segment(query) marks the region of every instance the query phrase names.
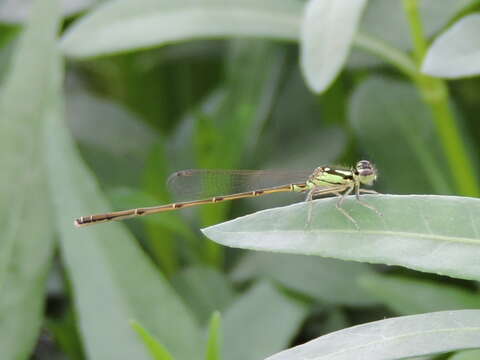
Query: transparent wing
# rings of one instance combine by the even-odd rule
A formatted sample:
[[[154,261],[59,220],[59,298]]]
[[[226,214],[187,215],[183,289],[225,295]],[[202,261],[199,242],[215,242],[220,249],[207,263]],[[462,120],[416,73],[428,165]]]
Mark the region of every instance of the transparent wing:
[[[191,169],[176,172],[171,175],[168,180],[168,187],[173,196],[176,201],[185,201],[212,197],[263,189],[267,188],[295,183],[304,183],[313,171],[271,170],[220,170],[198,169]]]

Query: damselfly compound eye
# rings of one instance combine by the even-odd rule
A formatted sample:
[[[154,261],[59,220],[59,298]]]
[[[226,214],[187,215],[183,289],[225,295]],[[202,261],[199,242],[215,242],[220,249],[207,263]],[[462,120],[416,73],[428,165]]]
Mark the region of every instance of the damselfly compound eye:
[[[356,171],[357,171],[360,182],[367,185],[372,185],[375,180],[376,180],[377,176],[377,171],[375,167],[367,160],[362,160],[356,163]]]

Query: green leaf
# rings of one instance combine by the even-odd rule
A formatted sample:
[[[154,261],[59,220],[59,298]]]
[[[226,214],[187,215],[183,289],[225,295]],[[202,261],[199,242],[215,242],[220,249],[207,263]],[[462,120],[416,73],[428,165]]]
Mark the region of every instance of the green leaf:
[[[72,220],[81,215],[109,210],[109,206],[94,179],[79,157],[65,126],[60,117],[50,117],[46,131],[48,163],[51,189],[54,196],[55,216],[60,236],[62,253],[75,296],[76,312],[87,357],[105,360],[122,358],[137,359],[148,359],[148,353],[129,325],[129,319],[136,319],[151,331],[171,352],[178,360],[194,358],[200,342],[200,333],[191,314],[159,272],[155,268],[139,247],[124,225],[117,223],[79,229],[73,226]]]
[[[281,294],[272,286],[267,283],[262,283],[255,286],[239,299],[224,313],[223,320],[224,337],[222,358],[226,360],[257,360],[286,347],[292,339],[306,315],[306,309]]]
[[[127,184],[131,185],[139,183],[140,178],[139,174],[143,171],[149,149],[153,146],[156,140],[156,134],[154,130],[125,108],[118,104],[109,100],[103,99],[88,93],[82,88],[76,88],[66,93],[66,117],[73,136],[81,147],[83,155],[94,172],[106,188]]]
[[[234,270],[231,276],[238,281],[244,281],[254,277],[266,278],[277,282],[290,289],[312,297],[321,301],[355,306],[370,305],[376,302],[368,293],[358,286],[359,277],[364,276],[372,272],[367,265],[351,262],[344,262],[331,259],[324,259],[315,257],[262,253],[251,253],[244,257]]]
[[[42,132],[46,119],[56,111],[56,100],[61,87],[62,73],[58,52],[56,48],[56,37],[59,26],[59,5],[57,1],[43,1],[39,0],[35,2],[33,15],[20,37],[15,50],[9,70],[4,81],[0,101],[0,292],[0,345],[2,357],[6,359],[17,359],[28,358],[36,340],[43,316],[45,282],[53,251],[53,232],[51,210],[44,166],[44,146]]]
[[[458,353],[448,358],[450,360],[478,360],[480,357],[480,350],[467,350]]]
[[[480,347],[480,310],[458,310],[432,313],[386,319],[344,329],[321,337],[304,344],[279,353],[267,358],[267,360],[295,360],[306,359],[319,360],[323,359],[336,360],[355,360],[362,359],[377,360],[402,359],[410,357],[440,353],[463,349]]]
[[[65,313],[59,318],[48,318],[45,325],[46,328],[53,336],[55,343],[68,358],[72,360],[84,360],[85,358],[82,345],[80,341],[80,337],[78,333],[78,329],[75,316],[73,309],[69,307]]]
[[[480,73],[480,46],[478,42],[478,34],[480,30],[480,14],[472,14],[461,19],[445,32],[437,37],[429,49],[422,65],[422,72],[428,75],[445,78],[457,78],[476,75]]]
[[[179,262],[178,256],[179,246],[178,238],[173,237],[172,234],[177,234],[189,240],[186,244],[187,245],[185,251],[195,252],[194,243],[198,240],[198,236],[188,227],[185,224],[178,212],[166,212],[160,215],[144,217],[132,220],[132,225],[139,225],[143,222],[147,234],[146,245],[149,249],[156,262],[160,264],[166,276],[170,276],[175,273]],[[160,205],[162,202],[147,194],[132,188],[120,187],[122,188],[115,188],[108,192],[109,198],[116,209],[125,209],[134,207],[138,205],[144,207]]]
[[[301,61],[302,69],[308,85],[315,92],[322,92],[328,88],[341,70],[349,53],[361,16],[368,0],[310,0],[306,9],[301,31]]]
[[[153,336],[143,327],[137,322],[131,319],[130,323],[132,327],[137,333],[140,337],[152,356],[153,359],[158,360],[172,360],[174,359],[165,347]]]
[[[210,322],[209,331],[209,336],[207,344],[207,350],[205,360],[221,360],[221,345],[222,341],[221,326],[221,317],[220,313],[216,311],[212,314]]]
[[[390,265],[400,265],[418,270],[467,279],[480,279],[480,268],[478,260],[480,256],[480,200],[475,198],[423,195],[400,196],[390,195],[365,195],[361,197],[384,215],[380,217],[372,211],[360,205],[353,197],[349,197],[342,206],[357,222],[360,229],[356,229],[353,223],[335,208],[338,199],[334,198],[313,201],[313,221],[306,229],[307,214],[310,204],[304,203],[262,211],[203,229],[204,234],[211,239],[223,245],[247,249],[314,255]]]
[[[275,126],[262,133],[262,138],[256,147],[255,159],[266,169],[280,167],[286,169],[307,169],[318,164],[329,164],[336,160],[344,153],[347,142],[346,132],[339,126],[330,126],[323,121],[326,117],[323,102],[320,106],[318,97],[308,89],[298,67],[289,72],[277,94],[269,122]],[[276,197],[270,197],[260,202],[275,201]],[[291,119],[302,119],[301,126]],[[297,135],[292,137],[292,132]],[[342,119],[335,119],[336,122]]]
[[[149,150],[155,143],[157,134],[153,128],[144,123],[141,119],[119,104],[106,99],[99,98],[83,90],[75,89],[77,90],[68,93],[66,99],[66,105],[68,124],[76,141],[80,142],[85,145],[108,152],[113,157],[129,157],[129,161],[137,161],[145,159]]]
[[[29,14],[33,13],[37,10],[33,5],[31,0],[27,1],[5,0],[0,3],[0,21],[8,23],[19,23],[23,22],[27,19]],[[68,16],[83,10],[89,6],[96,2],[104,1],[106,0],[64,0],[62,4],[62,8],[64,16]]]
[[[376,163],[380,173],[379,183],[386,182],[388,190],[403,193],[429,193],[433,191],[440,194],[452,194],[451,185],[447,180],[448,176],[445,169],[441,165],[446,162],[441,154],[430,110],[423,101],[414,86],[407,83],[375,77],[365,81],[355,89],[349,108],[349,115],[350,123],[360,142],[372,161]]]
[[[0,24],[0,85],[4,83],[4,78],[9,69],[9,64],[12,58],[13,53],[17,44],[18,34],[20,33],[19,28],[15,27],[8,26]]]
[[[377,42],[389,44],[394,48],[399,49],[403,52],[412,48],[409,25],[404,12],[402,1],[369,0],[359,27],[361,33],[373,38]],[[418,6],[420,11],[424,33],[427,38],[431,38],[445,27],[450,20],[454,16],[465,7],[475,2],[474,0],[457,0],[453,2],[446,2],[435,0],[423,0],[418,2]],[[377,66],[381,63],[381,59],[376,58],[365,52],[354,50],[349,59],[349,64],[353,66]]]
[[[272,108],[276,92],[280,85],[281,75],[285,65],[285,51],[277,45],[264,41],[256,41],[239,40],[229,43],[227,62],[226,80],[223,87],[214,92],[203,105],[203,114],[197,119],[195,136],[197,164],[202,168],[239,168],[245,160],[254,158],[254,147],[257,143],[259,134]],[[201,211],[203,223],[208,225],[223,220],[229,204],[223,203],[213,207],[203,207]],[[221,251],[212,243],[207,243],[206,254],[209,263],[217,266],[221,261]]]
[[[317,325],[323,333],[327,333],[339,330],[345,328],[349,325],[349,321],[348,316],[344,310],[339,307],[330,308],[326,307],[326,317],[325,321],[321,323],[321,327]],[[318,333],[314,336],[318,335]]]
[[[425,280],[411,279],[399,276],[383,275],[371,275],[361,277],[360,283],[365,289],[382,301],[395,312],[401,315],[406,315],[436,311],[446,310],[469,309],[480,308],[480,299],[476,293],[457,287]]]
[[[157,46],[201,38],[238,37],[257,37],[290,40],[294,40],[298,37],[299,17],[303,6],[301,2],[293,0],[265,0],[261,1],[251,0],[242,0],[231,3],[220,0],[205,0],[201,2],[194,0],[129,0],[111,2],[98,8],[90,14],[84,17],[68,30],[62,40],[62,48],[69,57],[88,57]]]
[[[143,175],[142,184],[143,182],[143,189],[150,194],[154,195],[158,200],[171,202],[171,194],[167,186],[161,186],[162,184],[167,185],[168,180],[170,173],[170,159],[167,153],[167,142],[164,138],[157,136],[157,140],[153,147],[151,147],[147,160]]]
[[[19,32],[19,28],[15,26],[11,26],[6,24],[1,23],[0,26],[0,49],[3,51],[7,47],[13,42],[15,37],[18,33]],[[3,54],[1,54],[0,57],[3,57]]]
[[[238,167],[246,159],[253,155],[253,149],[257,142],[261,130],[271,111],[282,77],[286,58],[284,49],[266,41],[255,41],[239,40],[230,43],[226,65],[227,69],[225,85],[219,91],[215,91],[204,105],[203,113],[207,115],[207,120],[211,120],[204,130],[207,134],[206,138],[202,139],[203,147],[198,148],[198,164],[205,168],[227,168]]]
[[[194,313],[201,324],[205,323],[215,310],[222,311],[228,307],[236,296],[233,288],[224,274],[212,268],[201,266],[192,266],[173,277],[172,281],[175,288],[179,294]]]

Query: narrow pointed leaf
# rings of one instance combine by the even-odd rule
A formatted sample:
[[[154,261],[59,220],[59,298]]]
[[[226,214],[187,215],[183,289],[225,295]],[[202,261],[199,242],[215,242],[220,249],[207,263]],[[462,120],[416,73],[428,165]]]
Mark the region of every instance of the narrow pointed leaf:
[[[28,18],[29,14],[36,11],[33,4],[34,0],[25,0],[21,1],[15,0],[2,0],[0,3],[0,21],[7,23],[24,23]],[[61,8],[64,16],[70,16],[75,13],[81,11],[97,2],[101,1],[103,0],[62,0],[60,2],[62,6]],[[43,14],[49,14],[47,11]]]
[[[211,317],[209,328],[209,335],[207,343],[206,360],[221,360],[221,348],[222,342],[221,321],[221,317],[219,312],[214,312]]]
[[[281,294],[271,285],[267,283],[260,283],[252,288],[229,307],[223,316],[223,333],[222,360],[257,360],[282,349],[288,345],[297,331],[306,314],[306,309],[299,304]]]
[[[158,46],[193,39],[239,36],[248,37],[258,37],[293,40],[298,37],[299,15],[303,6],[301,2],[293,0],[278,1],[274,0],[243,0],[232,2],[221,0],[208,0],[200,2],[193,0],[125,0],[111,2],[99,8],[79,21],[65,35],[62,41],[62,46],[66,54],[73,57],[87,57],[141,48]]]
[[[480,200],[465,197],[422,195],[399,196],[391,195],[363,195],[362,199],[380,211],[383,217],[362,206],[352,196],[344,202],[343,207],[357,222],[360,229],[356,229],[353,223],[334,207],[338,199],[333,198],[314,201],[312,224],[305,226],[309,204],[303,203],[262,211],[227,222],[203,229],[205,235],[218,243],[229,246],[257,250],[313,255],[391,265],[400,265],[418,270],[467,279],[480,279]]]
[[[412,40],[408,20],[405,14],[402,1],[369,0],[367,8],[366,8],[359,27],[361,32],[372,37],[381,43],[385,43],[399,50],[403,53],[412,49]],[[453,18],[463,11],[468,6],[472,4],[475,0],[458,0],[454,1],[442,0],[423,0],[418,2],[418,7],[421,17],[424,34],[428,40],[438,34],[448,23]],[[349,58],[349,64],[354,66],[371,67],[381,65],[381,59],[372,57],[369,53],[354,51]],[[416,65],[414,65],[414,71],[416,71]]]
[[[394,318],[369,323],[341,330],[313,340],[307,343],[284,351],[267,358],[267,360],[298,360],[302,359],[319,360],[354,360],[363,359],[376,360],[403,359],[416,356],[433,354],[465,349],[480,347],[480,310],[458,310],[432,313]]]
[[[469,309],[480,308],[480,298],[477,293],[459,287],[426,280],[413,279],[405,277],[390,275],[371,274],[366,276],[362,276],[359,282],[362,287],[380,300],[399,315],[408,315],[435,311]]]
[[[200,342],[200,333],[191,314],[173,290],[141,250],[123,224],[116,224],[86,228],[75,228],[72,222],[74,218],[88,213],[109,210],[109,207],[91,174],[81,160],[60,117],[51,117],[46,130],[48,163],[51,189],[54,195],[55,217],[60,235],[62,255],[75,295],[75,306],[81,334],[86,351],[87,357],[94,359],[150,359],[147,351],[129,324],[129,319],[137,319],[179,360],[194,358]]]
[[[232,276],[236,281],[244,281],[255,277],[266,278],[277,282],[290,289],[322,301],[353,306],[360,306],[371,305],[377,301],[358,285],[359,278],[373,272],[368,265],[354,262],[347,262],[324,258],[295,255],[276,254],[259,252],[249,254],[242,259],[233,271]]]
[[[115,157],[119,158],[128,156],[129,161],[140,161],[144,159],[149,149],[156,142],[156,134],[154,129],[146,124],[141,119],[119,104],[109,100],[94,96],[82,89],[66,93],[66,112],[68,124],[76,141],[90,147],[104,151]],[[143,146],[138,146],[140,142]]]
[[[364,81],[354,89],[349,106],[349,121],[360,143],[377,166],[383,183],[392,191],[405,194],[416,193],[431,193],[448,194],[452,193],[452,187],[448,180],[448,174],[442,165],[445,161],[434,126],[434,121],[430,110],[413,84],[375,76]],[[406,171],[412,175],[406,177]]]
[[[222,311],[228,307],[235,297],[235,292],[228,278],[222,273],[210,267],[198,266],[192,266],[174,276],[172,280],[173,286],[195,315],[201,324],[205,324],[215,311]]]
[[[302,69],[308,85],[314,92],[321,92],[327,89],[339,73],[347,59],[361,16],[367,0],[310,0],[306,9],[301,31],[301,61]]]
[[[151,355],[153,360],[174,360],[174,359],[165,347],[153,336],[143,327],[139,323],[135,321],[131,321],[131,326],[138,334],[149,351]]]
[[[56,37],[59,26],[59,5],[57,0],[40,0],[35,1],[33,14],[20,37],[12,57],[11,65],[4,81],[0,99],[0,278],[0,341],[1,357],[5,359],[24,359],[28,358],[36,340],[43,316],[45,281],[53,252],[53,230],[50,204],[44,166],[44,146],[42,132],[46,120],[56,109],[56,99],[61,86],[61,68],[59,64],[59,56],[56,46]]]
[[[478,360],[480,357],[480,350],[466,350],[458,353],[457,353],[449,358],[449,360]]]
[[[445,78],[456,78],[476,75],[480,73],[480,45],[478,41],[478,34],[480,31],[480,14],[472,14],[461,19],[435,40],[429,49],[422,66],[422,72],[433,76]]]

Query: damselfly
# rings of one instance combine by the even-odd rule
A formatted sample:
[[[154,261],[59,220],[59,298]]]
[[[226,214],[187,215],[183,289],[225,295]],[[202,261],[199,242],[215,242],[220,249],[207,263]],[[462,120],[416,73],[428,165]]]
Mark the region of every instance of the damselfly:
[[[179,171],[171,175],[168,182],[170,186],[183,193],[191,193],[192,198],[200,199],[179,202],[151,207],[147,207],[86,216],[82,216],[74,221],[75,225],[79,227],[105,222],[120,220],[200,205],[253,197],[282,192],[298,192],[307,194],[306,201],[310,202],[316,197],[333,194],[339,197],[335,207],[342,213],[358,228],[357,222],[342,206],[345,197],[354,192],[359,203],[364,206],[381,215],[373,206],[366,203],[359,198],[360,193],[377,193],[372,190],[361,189],[361,185],[372,185],[377,177],[377,170],[368,160],[361,160],[352,168],[343,168],[328,166],[317,167],[313,172],[294,172],[250,170],[187,170]],[[307,217],[307,224],[311,223],[312,213],[312,206],[310,206]],[[277,184],[265,184],[274,177]],[[204,198],[198,197],[201,193]]]

